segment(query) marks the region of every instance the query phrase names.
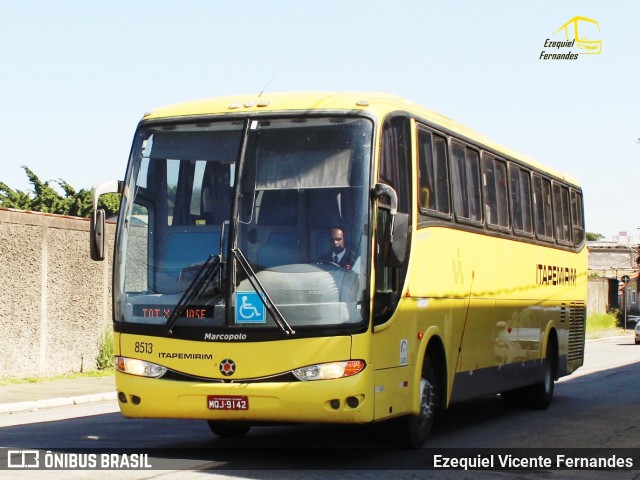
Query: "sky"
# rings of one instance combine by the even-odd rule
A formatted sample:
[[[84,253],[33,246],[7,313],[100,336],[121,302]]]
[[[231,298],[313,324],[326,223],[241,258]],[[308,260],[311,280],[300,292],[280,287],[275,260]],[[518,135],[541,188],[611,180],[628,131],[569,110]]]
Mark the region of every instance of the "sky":
[[[520,2],[509,0],[348,0],[313,2],[278,0],[244,0],[239,2],[216,0],[91,0],[0,0],[0,180],[15,189],[31,190],[22,166],[26,165],[43,180],[63,179],[78,190],[123,177],[135,128],[144,113],[158,106],[208,97],[290,91],[372,91],[398,94],[470,127],[500,143],[578,179],[584,189],[586,229],[610,239],[624,230],[636,243],[640,234],[640,217],[634,194],[640,187],[640,53],[636,44],[640,2],[633,0],[601,1],[579,0]],[[579,35],[603,41],[600,55],[582,55],[576,60],[541,60],[541,52],[554,53],[544,42],[565,40],[556,30],[577,15],[593,19],[600,25],[581,31]]]

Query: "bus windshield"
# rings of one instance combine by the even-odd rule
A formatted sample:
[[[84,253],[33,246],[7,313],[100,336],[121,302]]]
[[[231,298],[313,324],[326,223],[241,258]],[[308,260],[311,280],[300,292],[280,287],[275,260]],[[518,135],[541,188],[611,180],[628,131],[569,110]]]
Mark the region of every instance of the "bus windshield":
[[[369,187],[373,126],[369,119],[344,116],[322,117],[298,117],[221,120],[142,125],[137,134],[127,172],[118,229],[114,275],[116,320],[122,322],[164,325],[171,316],[171,326],[177,330],[198,327],[240,330],[282,327],[281,319],[294,330],[299,328],[355,325],[365,321],[369,237]]]

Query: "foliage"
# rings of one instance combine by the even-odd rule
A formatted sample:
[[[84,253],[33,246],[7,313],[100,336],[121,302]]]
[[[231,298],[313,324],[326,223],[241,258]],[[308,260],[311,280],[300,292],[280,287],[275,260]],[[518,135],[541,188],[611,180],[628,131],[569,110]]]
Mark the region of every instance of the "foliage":
[[[114,354],[113,335],[111,331],[107,329],[103,334],[98,346],[99,350],[98,356],[96,358],[96,367],[98,371],[109,370],[113,368],[113,356]]]
[[[56,214],[83,217],[91,217],[92,203],[93,189],[81,189],[77,191],[68,183],[61,179],[49,181],[41,181],[37,175],[26,166],[22,166],[33,188],[33,192],[26,192],[19,190],[14,190],[4,183],[0,181],[0,207],[11,208]],[[112,216],[117,214],[120,202],[119,195],[114,194],[100,196],[99,207],[105,209],[107,216]],[[57,184],[64,194],[60,194],[53,188],[52,183]]]
[[[605,238],[604,234],[590,232],[586,232],[586,239],[589,241],[597,241]]]
[[[590,315],[587,319],[586,324],[586,328],[587,332],[593,332],[605,330],[611,330],[617,328],[618,322],[617,317],[613,314],[610,313],[606,314],[598,313]]]

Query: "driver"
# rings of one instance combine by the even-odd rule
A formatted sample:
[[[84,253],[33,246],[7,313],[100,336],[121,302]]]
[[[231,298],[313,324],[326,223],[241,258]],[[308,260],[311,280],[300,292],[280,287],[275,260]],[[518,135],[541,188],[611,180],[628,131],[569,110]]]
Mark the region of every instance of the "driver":
[[[344,233],[343,228],[335,227],[331,229],[329,241],[330,249],[329,251],[321,254],[318,259],[319,262],[329,263],[333,263],[343,268],[348,268],[349,256],[345,253],[347,253],[345,246]]]

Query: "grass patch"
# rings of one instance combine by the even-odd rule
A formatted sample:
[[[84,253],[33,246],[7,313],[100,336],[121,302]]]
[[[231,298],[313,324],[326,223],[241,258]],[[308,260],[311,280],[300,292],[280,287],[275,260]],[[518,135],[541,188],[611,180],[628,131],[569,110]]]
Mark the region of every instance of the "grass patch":
[[[618,320],[616,316],[612,314],[607,314],[597,313],[588,317],[586,323],[586,331],[589,333],[598,332],[608,330],[613,330],[618,328]]]
[[[60,380],[80,378],[102,377],[114,375],[114,368],[109,369],[99,370],[79,373],[72,373],[60,375],[45,377],[12,378],[0,378],[0,386],[15,384],[36,383],[52,380]]]
[[[96,366],[99,371],[109,370],[113,370],[114,354],[113,334],[110,329],[105,329],[101,338],[98,344],[98,348],[99,352],[96,358]]]

